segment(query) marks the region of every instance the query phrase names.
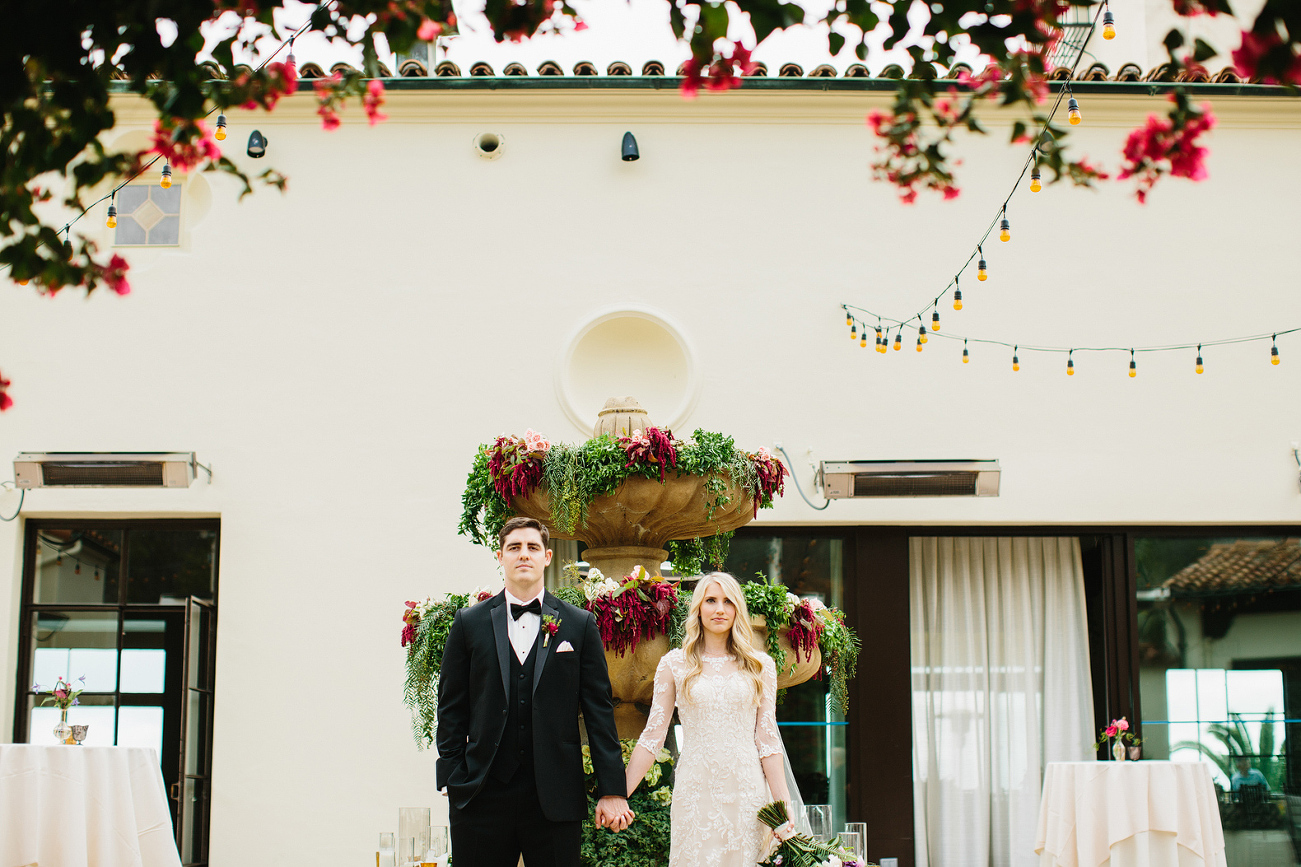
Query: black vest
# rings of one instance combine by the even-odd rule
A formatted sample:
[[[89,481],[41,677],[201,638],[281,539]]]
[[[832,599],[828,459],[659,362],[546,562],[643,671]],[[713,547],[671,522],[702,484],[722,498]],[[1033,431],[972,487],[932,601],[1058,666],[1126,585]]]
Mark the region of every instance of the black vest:
[[[507,702],[508,713],[504,731],[490,772],[493,778],[503,782],[509,781],[521,767],[533,773],[533,758],[532,694],[538,646],[536,641],[522,665],[519,661],[512,646],[509,650],[510,669]]]

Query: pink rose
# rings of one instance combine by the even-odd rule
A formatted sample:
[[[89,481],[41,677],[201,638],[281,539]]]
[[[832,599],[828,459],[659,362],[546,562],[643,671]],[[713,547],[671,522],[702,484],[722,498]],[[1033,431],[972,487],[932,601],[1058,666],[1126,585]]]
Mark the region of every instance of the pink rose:
[[[1129,722],[1123,718],[1113,723],[1118,730],[1123,731],[1127,731],[1129,728]]]
[[[1117,728],[1114,724],[1110,726],[1105,730],[1106,736],[1110,738],[1116,736],[1118,732]]]

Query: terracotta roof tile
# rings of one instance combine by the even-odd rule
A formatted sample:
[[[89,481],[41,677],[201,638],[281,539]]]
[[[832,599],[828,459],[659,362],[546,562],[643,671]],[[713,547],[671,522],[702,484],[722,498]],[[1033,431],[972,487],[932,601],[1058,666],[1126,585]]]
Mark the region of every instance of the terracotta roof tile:
[[[1301,539],[1291,538],[1282,540],[1242,540],[1214,544],[1205,555],[1170,578],[1163,585],[1176,597],[1204,596],[1301,588]]]

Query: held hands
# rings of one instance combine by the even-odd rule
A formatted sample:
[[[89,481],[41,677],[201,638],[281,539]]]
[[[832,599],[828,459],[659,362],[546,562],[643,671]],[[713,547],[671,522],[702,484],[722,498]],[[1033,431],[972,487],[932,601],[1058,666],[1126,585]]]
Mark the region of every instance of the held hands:
[[[629,808],[625,798],[614,796],[606,796],[599,799],[595,809],[595,823],[598,828],[607,827],[616,832],[620,832],[629,826],[635,817],[635,813]]]

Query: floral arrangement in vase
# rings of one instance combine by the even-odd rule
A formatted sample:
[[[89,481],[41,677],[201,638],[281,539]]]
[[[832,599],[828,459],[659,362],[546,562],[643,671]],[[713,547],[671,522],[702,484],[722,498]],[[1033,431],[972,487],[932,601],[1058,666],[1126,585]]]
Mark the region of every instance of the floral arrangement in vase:
[[[79,687],[74,687],[71,681],[65,681],[60,675],[55,685],[47,690],[38,683],[32,686],[32,693],[48,695],[40,704],[44,706],[54,704],[60,711],[60,721],[53,731],[54,736],[62,743],[67,743],[72,733],[72,729],[67,722],[67,713],[70,708],[79,705],[79,695],[84,691],[85,675],[78,678]]]
[[[1122,761],[1126,759],[1127,746],[1137,751],[1142,742],[1130,729],[1130,725],[1125,716],[1118,719],[1113,719],[1108,726],[1100,729],[1099,737],[1092,746],[1096,752],[1107,741],[1112,741],[1111,751],[1113,758],[1117,761]]]
[[[678,583],[655,577],[642,566],[637,566],[619,582],[607,577],[594,567],[578,583],[557,588],[556,597],[594,613],[604,647],[621,657],[635,651],[639,642],[669,634],[671,643],[680,643],[682,636],[681,622],[686,613],[680,601]],[[576,566],[571,564],[565,571],[569,576],[577,576]]]
[[[542,488],[548,493],[552,512],[549,527],[568,536],[586,524],[589,507],[599,497],[611,494],[627,479],[637,477],[665,481],[669,474],[705,477],[709,497],[707,518],[712,519],[716,510],[730,502],[728,482],[751,496],[755,509],[770,508],[783,491],[787,470],[780,460],[762,448],[752,453],[737,448],[732,437],[697,429],[689,440],[678,440],[670,430],[651,426],[624,436],[602,434],[578,445],[552,443],[531,428],[523,436],[503,435],[479,447],[462,496],[462,515],[457,531],[484,546],[495,546],[498,529],[514,514],[509,501]],[[678,574],[698,574],[705,560],[721,567],[731,536],[731,532],[669,542],[670,557]]]

